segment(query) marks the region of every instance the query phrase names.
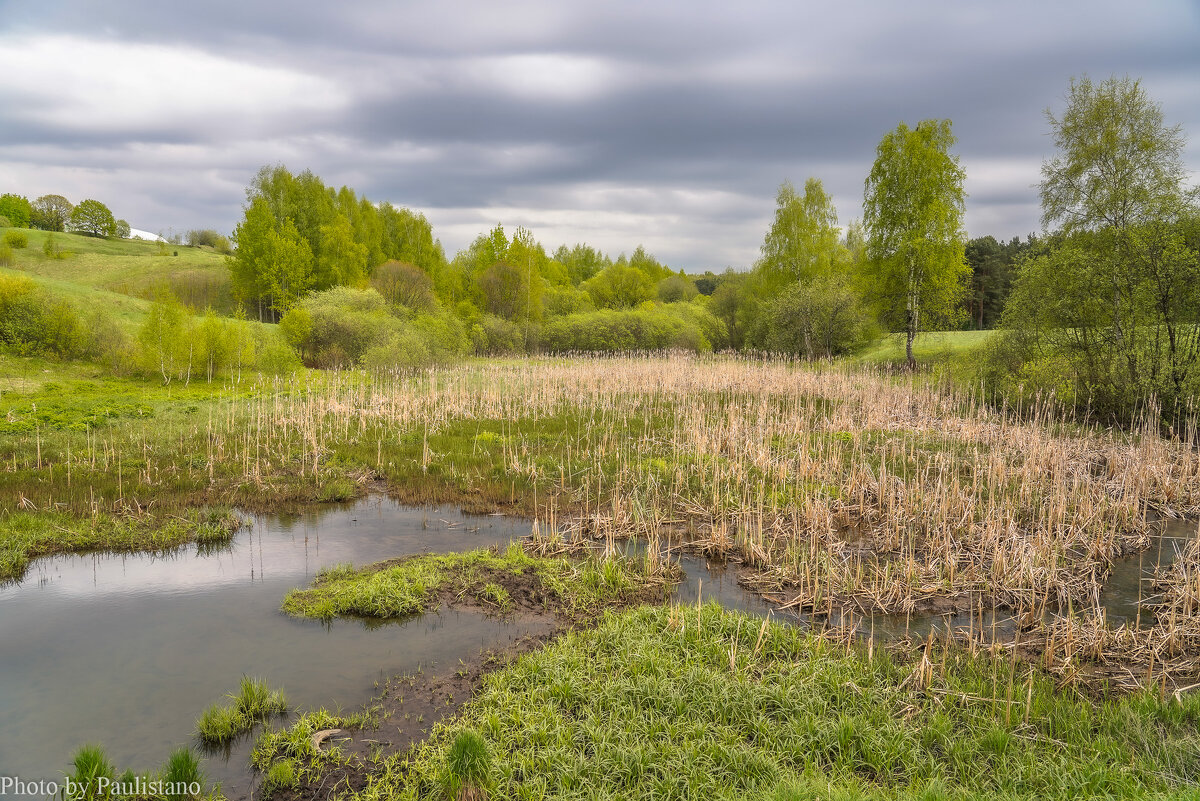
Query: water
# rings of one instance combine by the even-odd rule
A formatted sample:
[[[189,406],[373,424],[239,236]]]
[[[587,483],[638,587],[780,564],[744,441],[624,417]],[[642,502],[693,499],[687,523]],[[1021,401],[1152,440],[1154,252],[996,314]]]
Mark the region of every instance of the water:
[[[495,516],[469,517],[446,509],[414,510],[377,497],[337,508],[324,507],[296,517],[261,517],[224,549],[182,548],[170,554],[93,554],[37,560],[21,583],[0,586],[0,776],[13,775],[27,781],[60,779],[79,745],[100,742],[119,769],[157,770],[176,746],[196,744],[193,728],[202,710],[235,689],[243,675],[257,676],[286,691],[293,706],[354,709],[377,695],[377,685],[393,675],[443,667],[550,627],[549,622],[503,623],[472,613],[447,611],[370,629],[356,621],[317,622],[291,619],[277,610],[288,589],[306,585],[322,567],[342,562],[362,564],[408,554],[453,551],[504,544],[529,533],[529,521]],[[1194,523],[1170,523],[1159,546],[1116,565],[1102,597],[1114,624],[1133,618],[1155,564],[1167,564],[1195,532]],[[735,574],[699,556],[676,556],[686,575],[674,597],[682,603],[711,600],[754,615],[772,614],[772,605],[737,584]],[[860,631],[886,637],[969,626],[968,615],[858,618]],[[248,752],[253,738],[245,738],[228,753],[205,756],[204,773],[234,797],[249,790]],[[627,549],[634,554],[645,546],[631,543]]]
[[[530,532],[529,521],[495,516],[468,517],[449,510],[414,510],[377,497],[339,508],[327,507],[288,519],[264,517],[236,536],[230,549],[197,550],[193,545],[168,554],[93,554],[56,557],[35,562],[21,583],[0,586],[0,775],[16,775],[24,781],[60,780],[78,746],[100,742],[118,769],[157,770],[176,746],[196,744],[193,725],[204,709],[235,689],[243,675],[257,676],[285,690],[293,706],[355,709],[371,699],[388,676],[456,664],[486,648],[500,647],[524,635],[547,631],[550,623],[505,624],[474,613],[448,611],[370,629],[357,621],[335,620],[328,624],[289,618],[277,610],[288,589],[306,585],[322,567],[342,562],[362,564],[411,553],[456,551],[505,544]],[[734,608],[765,614],[769,605],[737,585],[735,577],[695,556],[682,558],[688,576],[680,590],[680,600],[715,599]],[[233,796],[247,789],[249,737],[228,753],[205,756],[204,773]]]
[[[60,779],[78,745],[100,742],[120,769],[156,770],[176,746],[194,744],[191,731],[202,710],[237,687],[242,674],[263,677],[272,687],[283,687],[294,705],[354,709],[375,695],[375,682],[392,675],[450,663],[549,626],[504,624],[476,614],[445,612],[371,630],[354,621],[317,622],[291,619],[277,610],[288,589],[307,584],[321,567],[340,562],[367,563],[404,554],[468,549],[504,543],[528,533],[528,522],[500,517],[465,517],[447,510],[416,511],[373,498],[345,508],[312,512],[290,520],[264,518],[237,536],[231,548],[198,553],[193,546],[168,555],[110,554],[57,557],[36,562],[21,584],[0,587],[0,775],[18,775],[24,780]],[[210,779],[228,782],[245,772],[245,759],[210,757],[204,767]]]

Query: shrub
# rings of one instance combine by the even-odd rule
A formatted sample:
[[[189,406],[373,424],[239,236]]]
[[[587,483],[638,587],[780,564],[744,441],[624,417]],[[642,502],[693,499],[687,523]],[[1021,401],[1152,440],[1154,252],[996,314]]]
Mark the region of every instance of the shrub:
[[[3,244],[15,249],[25,249],[28,245],[28,238],[25,232],[13,230],[5,233],[3,240]]]
[[[23,277],[0,277],[0,343],[23,351],[47,353],[60,356],[74,356],[85,355],[91,347],[91,340],[86,329],[69,303],[38,287],[31,281]]]
[[[485,315],[477,325],[478,333],[473,332],[472,343],[475,353],[479,355],[496,355],[524,352],[524,336],[520,326],[493,315]]]
[[[809,359],[823,359],[846,354],[861,346],[873,334],[871,320],[858,295],[837,278],[829,277],[790,286],[765,306],[750,337],[753,344],[768,351],[799,356]]]
[[[721,346],[727,341],[724,324],[698,305],[679,303],[670,305],[621,311],[608,310],[572,315],[551,320],[542,328],[542,345],[550,352],[616,352],[638,350],[661,350],[680,348],[701,352],[710,351],[714,345]]]
[[[347,366],[359,361],[367,350],[386,342],[399,327],[398,319],[389,314],[386,300],[375,289],[361,290],[344,286],[309,295],[287,312],[280,321],[281,329],[288,342],[297,348],[307,365],[325,368]]]
[[[400,305],[419,311],[432,311],[436,305],[433,282],[427,274],[415,265],[393,260],[376,267],[370,276],[370,285],[391,304]]]
[[[6,244],[0,245],[0,266],[11,267],[15,262],[15,256],[12,247]]]

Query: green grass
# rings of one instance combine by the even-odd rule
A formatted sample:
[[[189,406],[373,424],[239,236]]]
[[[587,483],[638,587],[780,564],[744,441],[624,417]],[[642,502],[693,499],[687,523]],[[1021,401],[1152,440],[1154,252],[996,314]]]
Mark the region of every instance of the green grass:
[[[378,725],[370,710],[349,714],[336,714],[322,708],[301,715],[285,729],[267,729],[258,737],[250,758],[251,765],[264,773],[262,795],[267,798],[274,790],[295,788],[302,783],[316,784],[329,768],[342,764],[345,760],[338,744],[327,744],[321,748],[314,747],[312,738],[318,732],[330,729],[362,729]]]
[[[209,745],[225,744],[252,728],[257,723],[265,721],[272,716],[286,713],[288,708],[286,696],[280,691],[272,691],[264,681],[243,676],[238,693],[228,695],[229,704],[216,704],[207,708],[197,722],[197,734],[203,742]]]
[[[482,741],[487,760],[475,760],[476,779],[489,798],[694,799],[727,798],[958,799],[1195,798],[1200,777],[1200,694],[1165,700],[1150,692],[1099,702],[1057,689],[1051,679],[1027,667],[934,646],[926,670],[917,670],[916,657],[897,657],[830,640],[792,626],[769,624],[709,604],[703,607],[645,608],[610,617],[597,629],[575,633],[494,673],[454,721],[439,725],[432,739],[411,756],[391,756],[358,799],[441,797],[465,732]]]
[[[229,302],[228,273],[224,256],[206,247],[192,247],[133,240],[104,239],[69,233],[53,233],[29,229],[0,229],[0,237],[7,230],[18,231],[28,237],[28,247],[14,251],[17,270],[47,281],[65,283],[147,299],[159,287],[172,287],[178,290],[206,286],[222,302]],[[58,259],[43,253],[45,240],[52,236],[57,247],[67,255]]]
[[[98,512],[90,519],[52,510],[20,511],[0,515],[0,581],[21,578],[32,559],[58,553],[96,550],[119,551],[171,549],[190,542],[207,544],[228,542],[243,524],[242,520],[227,509],[200,508],[184,511],[181,515],[162,518],[147,514]]]
[[[595,612],[606,606],[628,602],[647,587],[662,587],[661,583],[646,579],[643,562],[626,559],[601,560],[594,558],[577,561],[528,556],[516,542],[500,554],[487,550],[410,557],[392,566],[369,566],[358,570],[345,564],[321,571],[310,589],[290,591],[282,602],[282,610],[292,616],[325,619],[342,616],[379,619],[404,618],[431,609],[441,593],[504,613],[514,605],[509,592],[498,583],[504,576],[524,578],[530,591],[568,614]]]
[[[969,331],[939,331],[919,334],[914,343],[914,357],[921,363],[938,362],[973,352],[995,333],[990,330],[973,330]],[[905,362],[906,358],[905,349],[906,339],[903,333],[887,334],[863,351],[856,355],[855,360],[864,363],[872,364]]]
[[[158,799],[162,801],[186,801],[203,797],[212,801],[223,798],[216,789],[203,796],[204,777],[195,753],[189,748],[183,747],[173,751],[160,772],[139,774],[128,768],[117,777],[115,768],[99,745],[85,745],[76,752],[70,769],[65,775],[60,796],[67,801],[115,801],[119,799]]]

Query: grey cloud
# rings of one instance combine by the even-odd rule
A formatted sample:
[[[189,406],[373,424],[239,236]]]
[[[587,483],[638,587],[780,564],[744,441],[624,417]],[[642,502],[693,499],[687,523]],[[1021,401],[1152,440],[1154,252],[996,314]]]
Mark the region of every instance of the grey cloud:
[[[129,221],[152,230],[214,225],[229,231],[239,216],[243,184],[262,163],[284,162],[294,169],[311,168],[331,184],[349,184],[367,196],[419,208],[448,227],[442,237],[451,253],[506,212],[516,222],[545,220],[547,246],[601,234],[615,251],[652,239],[660,257],[691,270],[751,262],[769,220],[777,184],[821,176],[846,220],[859,216],[862,186],[880,136],[899,122],[939,116],[953,118],[969,180],[968,223],[972,235],[1021,236],[1038,228],[1037,166],[1051,152],[1042,110],[1060,106],[1070,75],[1141,75],[1171,121],[1200,129],[1200,114],[1188,97],[1199,68],[1196,7],[1185,2],[1135,7],[1120,3],[904,4],[857,2],[819,10],[778,4],[505,4],[294,4],[286,14],[254,2],[206,2],[186,6],[116,0],[103,6],[73,1],[8,11],[8,36],[30,37],[63,32],[111,41],[188,47],[258,67],[278,67],[333,83],[347,104],[340,109],[208,116],[66,128],[0,107],[0,190],[35,191],[11,183],[43,174],[105,191],[128,193]],[[504,58],[562,58],[563,75],[532,73]],[[577,69],[580,92],[567,91],[571,78]],[[1200,152],[1193,145],[1188,160],[1200,166]],[[172,171],[170,155],[186,150]]]

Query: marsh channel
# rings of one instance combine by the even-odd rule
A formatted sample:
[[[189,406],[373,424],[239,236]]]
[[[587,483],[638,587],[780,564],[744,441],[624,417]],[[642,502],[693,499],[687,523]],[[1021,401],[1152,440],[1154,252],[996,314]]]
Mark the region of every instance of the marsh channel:
[[[392,676],[450,669],[488,649],[501,649],[527,635],[543,634],[553,627],[551,619],[502,621],[471,610],[442,610],[395,623],[366,625],[356,620],[294,620],[278,610],[286,591],[307,585],[322,567],[348,562],[361,565],[405,555],[501,546],[530,533],[530,520],[499,516],[466,516],[448,508],[413,509],[377,495],[351,504],[321,507],[291,516],[259,516],[223,548],[184,547],[167,553],[99,553],[59,556],[35,561],[21,581],[0,585],[0,775],[60,782],[80,745],[99,743],[119,769],[154,770],[180,745],[191,745],[204,755],[202,767],[208,783],[219,783],[228,798],[247,797],[255,783],[248,758],[257,730],[222,752],[202,752],[194,733],[200,712],[236,688],[242,676],[256,676],[285,691],[293,708],[354,711],[370,701]],[[676,602],[694,603],[698,596],[752,614],[801,622],[797,615],[775,609],[760,596],[739,586],[734,571],[687,552],[672,552],[686,575],[673,594]],[[1167,564],[1195,527],[1168,525],[1157,547],[1117,564],[1103,599],[1114,623],[1133,618],[1154,566]],[[954,618],[891,618],[860,622],[880,637],[956,624]]]

